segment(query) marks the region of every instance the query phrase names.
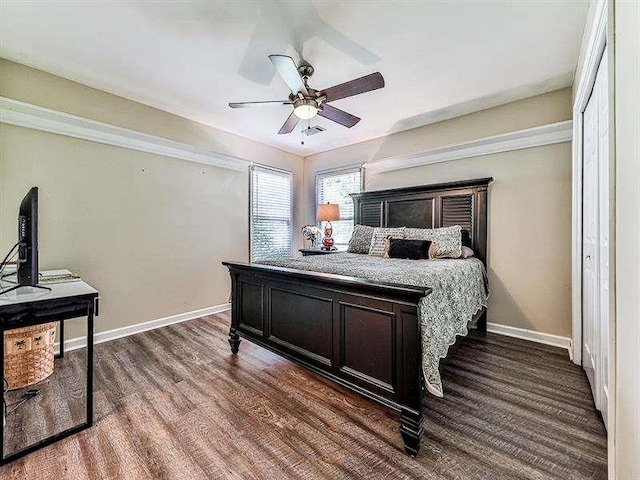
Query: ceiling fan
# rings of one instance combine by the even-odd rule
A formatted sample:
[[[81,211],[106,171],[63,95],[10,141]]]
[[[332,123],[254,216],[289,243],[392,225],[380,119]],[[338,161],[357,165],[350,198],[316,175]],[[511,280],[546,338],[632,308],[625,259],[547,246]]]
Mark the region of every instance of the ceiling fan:
[[[297,67],[293,59],[285,55],[269,55],[269,58],[288,87],[291,92],[287,100],[229,103],[230,108],[239,108],[259,106],[286,105],[293,105],[293,111],[280,129],[278,134],[287,134],[293,131],[300,120],[308,120],[318,115],[350,128],[359,122],[360,118],[327,104],[333,101],[371,91],[384,87],[384,77],[378,72],[374,73],[322,90],[316,90],[308,86],[308,79],[314,74],[314,67],[304,60]]]

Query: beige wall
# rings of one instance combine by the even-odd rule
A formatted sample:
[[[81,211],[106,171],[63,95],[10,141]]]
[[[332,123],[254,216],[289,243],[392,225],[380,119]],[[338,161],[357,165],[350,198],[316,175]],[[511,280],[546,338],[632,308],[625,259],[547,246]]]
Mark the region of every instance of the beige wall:
[[[617,479],[640,479],[640,89],[640,2],[616,1],[609,6],[615,10],[614,28],[615,34],[615,96],[616,218],[616,431],[614,459]]]
[[[70,267],[101,291],[102,303],[97,332],[226,303],[229,296],[228,274],[220,264],[221,260],[248,260],[248,172],[239,172],[23,128],[0,124],[0,250],[5,252],[15,240],[18,203],[32,185],[40,186],[40,247],[41,269]],[[292,171],[294,175],[294,230],[298,231],[302,221],[301,196],[303,165],[300,157],[36,70],[0,59],[0,95],[186,143]]]
[[[370,175],[365,174],[365,190],[373,190],[491,176],[495,179],[490,190],[489,217],[489,270],[491,291],[488,321],[567,337],[571,337],[571,144],[565,143]],[[345,165],[361,164],[370,160],[410,153],[487,136],[571,119],[571,89],[568,88],[439,123],[315,155],[305,158],[305,221],[312,222],[314,218],[314,178],[318,171]]]

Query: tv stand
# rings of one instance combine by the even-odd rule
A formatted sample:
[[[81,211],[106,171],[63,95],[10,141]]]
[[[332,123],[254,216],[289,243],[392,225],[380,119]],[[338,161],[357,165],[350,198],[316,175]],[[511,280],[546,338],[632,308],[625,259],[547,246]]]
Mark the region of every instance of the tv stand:
[[[86,371],[85,404],[86,410],[85,419],[73,417],[75,425],[57,433],[43,432],[45,436],[34,442],[22,441],[22,436],[16,441],[15,435],[22,435],[21,429],[16,428],[16,424],[9,416],[6,427],[0,429],[0,466],[9,463],[34,451],[93,426],[93,418],[94,316],[98,315],[98,291],[82,281],[52,284],[51,288],[38,285],[37,288],[43,288],[51,291],[45,294],[37,293],[26,293],[16,298],[15,294],[0,297],[0,339],[4,337],[5,331],[52,322],[60,322],[59,349],[58,359],[64,356],[65,337],[63,330],[65,320],[86,317],[86,348],[85,363]],[[0,372],[5,369],[5,342],[0,341]],[[7,452],[8,445],[13,446],[11,451]],[[83,423],[76,424],[76,420]]]
[[[49,287],[40,285],[14,285],[14,286],[4,290],[0,291],[0,295],[25,287],[33,288],[37,288],[49,291],[53,290]]]

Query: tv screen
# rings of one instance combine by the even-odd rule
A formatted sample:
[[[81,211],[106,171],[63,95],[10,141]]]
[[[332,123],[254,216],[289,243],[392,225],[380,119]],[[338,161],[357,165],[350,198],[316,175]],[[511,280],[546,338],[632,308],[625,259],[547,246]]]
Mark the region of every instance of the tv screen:
[[[33,187],[22,200],[19,211],[18,226],[18,232],[19,248],[17,272],[17,278],[19,286],[34,286],[38,284],[38,237],[37,233],[38,213],[38,187]]]

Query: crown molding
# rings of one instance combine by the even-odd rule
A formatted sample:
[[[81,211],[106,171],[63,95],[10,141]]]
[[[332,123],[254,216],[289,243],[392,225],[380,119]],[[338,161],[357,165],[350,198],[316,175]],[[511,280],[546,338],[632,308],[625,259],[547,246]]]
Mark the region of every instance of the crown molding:
[[[486,155],[542,146],[566,142],[570,142],[572,138],[572,120],[560,122],[530,128],[445,146],[410,154],[370,161],[363,165],[369,173],[378,173],[415,167],[423,165],[445,162]]]
[[[91,141],[104,144],[170,157],[232,170],[243,171],[250,165],[250,161],[237,157],[205,149],[101,122],[4,97],[0,97],[0,123],[8,124]]]

